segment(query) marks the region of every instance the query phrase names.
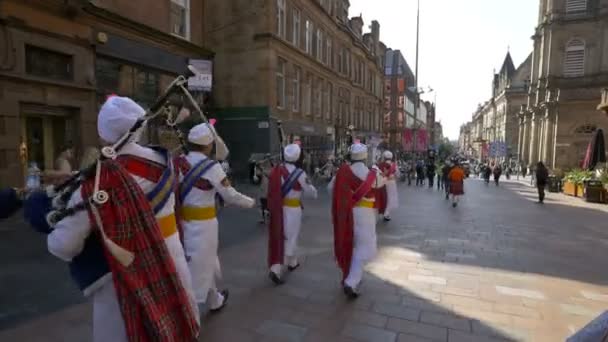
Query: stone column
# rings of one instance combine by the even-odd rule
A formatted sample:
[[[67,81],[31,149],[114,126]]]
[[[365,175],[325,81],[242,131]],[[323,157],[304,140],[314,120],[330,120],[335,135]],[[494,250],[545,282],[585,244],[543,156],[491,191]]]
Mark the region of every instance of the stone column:
[[[529,165],[530,143],[531,122],[530,113],[526,110],[523,115],[524,131],[522,135],[522,143],[521,147],[522,155],[522,161],[526,164],[525,166]]]
[[[536,110],[535,108],[531,118],[531,122],[530,143],[530,152],[529,157],[528,164],[537,162],[539,157],[539,134],[540,130],[539,127],[540,121]]]

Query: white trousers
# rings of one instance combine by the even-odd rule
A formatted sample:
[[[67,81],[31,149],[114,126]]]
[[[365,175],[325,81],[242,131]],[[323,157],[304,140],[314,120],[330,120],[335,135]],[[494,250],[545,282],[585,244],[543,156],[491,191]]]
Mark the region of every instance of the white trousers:
[[[93,308],[93,342],[105,342],[109,341],[118,342],[128,342],[125,327],[113,282],[110,277],[109,280],[96,291],[92,294]]]
[[[220,304],[223,299],[217,296],[219,294],[216,289],[216,282],[221,276],[221,269],[218,254],[219,237],[218,226],[218,220],[215,218],[210,220],[198,221],[189,221],[183,223],[184,235],[184,246],[186,254],[189,258],[188,265],[195,298],[197,303],[208,303],[211,308],[216,308],[215,302],[220,300]]]
[[[365,264],[375,257],[377,250],[376,221],[377,209],[357,207],[353,209],[354,229],[354,247],[349,274],[345,280],[345,284],[353,288],[357,288],[362,280]]]
[[[283,206],[283,220],[285,239],[284,249],[285,259],[283,264],[279,264],[271,265],[271,271],[279,276],[283,274],[285,269],[285,265],[294,267],[298,265],[297,253],[298,239],[301,227],[302,213],[301,208],[287,207]]]

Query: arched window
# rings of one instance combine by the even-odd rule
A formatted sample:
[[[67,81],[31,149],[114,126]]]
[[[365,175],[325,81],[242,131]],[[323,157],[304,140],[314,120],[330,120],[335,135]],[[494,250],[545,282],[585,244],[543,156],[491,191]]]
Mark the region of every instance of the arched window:
[[[566,13],[569,14],[585,13],[587,10],[587,0],[567,0],[566,3]]]
[[[585,124],[576,128],[575,131],[576,134],[591,134],[597,130],[597,126],[592,124]]]
[[[580,39],[573,39],[567,44],[564,57],[564,64],[563,77],[579,77],[584,75],[585,69],[585,42]]]

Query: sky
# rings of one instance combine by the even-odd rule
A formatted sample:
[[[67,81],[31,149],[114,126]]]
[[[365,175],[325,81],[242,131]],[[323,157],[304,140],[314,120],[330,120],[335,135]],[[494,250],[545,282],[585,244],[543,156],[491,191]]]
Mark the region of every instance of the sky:
[[[426,89],[431,88],[436,92],[422,95],[423,99],[432,101],[437,100],[437,121],[441,121],[444,131],[444,135],[454,141],[458,138],[460,126],[470,120],[478,104],[490,100],[493,74],[494,69],[499,70],[509,50],[517,68],[533,50],[531,38],[538,19],[538,0],[420,0],[419,86]],[[351,0],[350,16],[362,14],[367,28],[373,19],[379,21],[381,39],[388,47],[401,50],[411,68],[415,73],[416,25],[416,0]]]

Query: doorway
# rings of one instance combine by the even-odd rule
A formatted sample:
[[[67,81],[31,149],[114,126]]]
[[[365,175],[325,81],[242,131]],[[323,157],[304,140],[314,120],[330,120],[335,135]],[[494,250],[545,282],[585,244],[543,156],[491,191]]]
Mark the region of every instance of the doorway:
[[[67,146],[71,146],[76,141],[74,119],[68,110],[61,108],[49,108],[45,107],[35,108],[28,108],[26,107],[21,118],[21,144],[23,148],[21,161],[24,173],[27,173],[27,169],[32,162],[36,163],[39,169],[43,170],[55,168],[55,160]]]

